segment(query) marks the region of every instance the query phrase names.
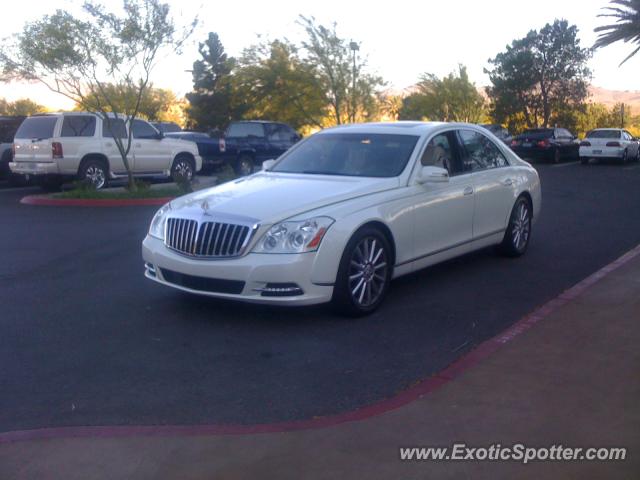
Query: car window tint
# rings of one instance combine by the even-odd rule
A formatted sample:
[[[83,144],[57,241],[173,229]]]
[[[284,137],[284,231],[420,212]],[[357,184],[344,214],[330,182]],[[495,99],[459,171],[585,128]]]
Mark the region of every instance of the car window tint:
[[[22,139],[47,139],[52,137],[58,117],[54,116],[36,116],[25,119],[16,133],[15,138]]]
[[[64,116],[60,137],[93,137],[95,133],[96,123],[96,118],[89,115],[76,115],[70,116]]]
[[[236,123],[231,125],[227,133],[227,136],[232,137],[247,137],[251,136],[258,137],[264,137],[264,129],[263,124],[259,123],[251,123],[248,122],[244,123]]]
[[[133,120],[132,125],[132,134],[133,138],[142,139],[148,139],[156,137],[158,135],[158,131],[148,123],[144,121],[140,120]]]
[[[421,164],[424,166],[434,166],[447,169],[450,175],[453,175],[452,167],[453,167],[451,159],[453,158],[453,153],[447,134],[438,134],[429,141],[421,158]]]
[[[460,130],[459,134],[462,142],[465,154],[463,163],[465,172],[471,172],[507,166],[508,162],[497,146],[487,137],[477,132],[469,130]]]
[[[600,138],[619,139],[622,133],[618,130],[595,130],[587,133],[586,138]]]
[[[12,143],[14,139],[16,132],[23,120],[22,118],[18,118],[14,119],[9,118],[7,119],[0,119],[0,143]]]
[[[111,118],[107,120],[103,120],[102,136],[106,138],[127,138],[127,130],[123,119],[115,119]]]
[[[271,131],[269,135],[269,140],[278,141],[282,141],[286,142],[291,140],[292,134],[288,128],[282,125],[274,125],[271,127]]]
[[[391,177],[399,175],[405,167],[414,149],[419,137],[412,135],[378,134],[331,133],[314,135],[303,142],[296,148],[285,154],[271,170],[275,172],[374,177]]]

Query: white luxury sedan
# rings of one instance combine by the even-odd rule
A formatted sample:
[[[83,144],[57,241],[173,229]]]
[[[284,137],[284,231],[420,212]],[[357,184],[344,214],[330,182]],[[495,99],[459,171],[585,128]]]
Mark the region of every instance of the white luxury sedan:
[[[579,155],[582,163],[587,164],[591,158],[607,158],[618,159],[625,163],[629,161],[636,161],[640,160],[640,152],[638,139],[634,138],[629,132],[623,129],[609,128],[593,129],[587,133],[585,139],[580,142]]]
[[[539,217],[542,190],[537,172],[488,131],[472,124],[400,122],[350,125],[324,130],[299,143],[275,161],[264,162],[262,172],[172,200],[156,213],[142,247],[147,278],[191,293],[258,303],[304,305],[331,302],[348,315],[368,314],[381,305],[392,279],[479,248],[496,245],[508,256],[518,257],[527,251],[533,222]]]

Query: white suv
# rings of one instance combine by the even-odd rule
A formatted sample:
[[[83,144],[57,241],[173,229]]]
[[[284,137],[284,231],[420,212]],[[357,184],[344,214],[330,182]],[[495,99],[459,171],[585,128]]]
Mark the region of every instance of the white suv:
[[[111,132],[115,132],[127,144],[128,129],[123,118],[110,118],[111,128],[96,114],[80,112],[35,115],[25,119],[16,133],[14,141],[14,157],[10,165],[12,172],[23,175],[41,177],[45,188],[59,187],[65,180],[74,179],[87,180],[97,188],[102,188],[111,179],[126,177],[126,168]],[[175,177],[180,175],[189,179],[201,169],[202,161],[195,143],[166,137],[145,120],[133,119],[132,124],[132,143],[128,159],[135,177]]]

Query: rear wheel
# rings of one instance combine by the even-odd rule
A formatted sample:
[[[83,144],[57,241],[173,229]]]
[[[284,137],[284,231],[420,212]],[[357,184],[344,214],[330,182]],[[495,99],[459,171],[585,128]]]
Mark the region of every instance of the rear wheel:
[[[554,151],[553,158],[553,162],[556,164],[560,163],[561,159],[561,154],[560,149],[556,148]]]
[[[515,257],[523,255],[526,251],[530,240],[532,219],[532,210],[529,201],[524,197],[519,197],[512,210],[508,226],[501,245],[501,250],[506,256]]]
[[[108,169],[104,161],[97,159],[89,159],[82,162],[79,171],[78,178],[80,181],[84,181],[91,185],[97,190],[103,188],[107,185]]]
[[[387,292],[391,278],[392,267],[391,262],[391,250],[388,240],[378,229],[371,227],[365,227],[358,231],[349,241],[342,255],[334,289],[332,303],[341,313],[351,316],[362,316],[371,313],[377,309],[382,302]]]
[[[589,158],[587,157],[582,157],[580,158],[581,164],[586,165],[589,163]]]
[[[624,164],[628,163],[628,151],[625,149],[622,156],[622,163]]]
[[[242,154],[237,160],[234,165],[234,170],[237,175],[242,176],[246,176],[252,174],[254,169],[254,164],[253,159],[250,155]]]
[[[61,178],[57,177],[44,177],[40,182],[40,187],[46,192],[56,192],[60,191],[62,186],[64,182]]]

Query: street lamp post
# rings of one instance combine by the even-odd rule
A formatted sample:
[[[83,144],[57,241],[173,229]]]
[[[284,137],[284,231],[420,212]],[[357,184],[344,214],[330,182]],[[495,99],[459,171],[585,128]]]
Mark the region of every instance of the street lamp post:
[[[350,48],[353,53],[353,60],[352,83],[352,89],[351,96],[352,102],[350,120],[351,123],[355,123],[357,103],[356,94],[356,53],[359,49],[358,43],[354,41],[350,41]]]

